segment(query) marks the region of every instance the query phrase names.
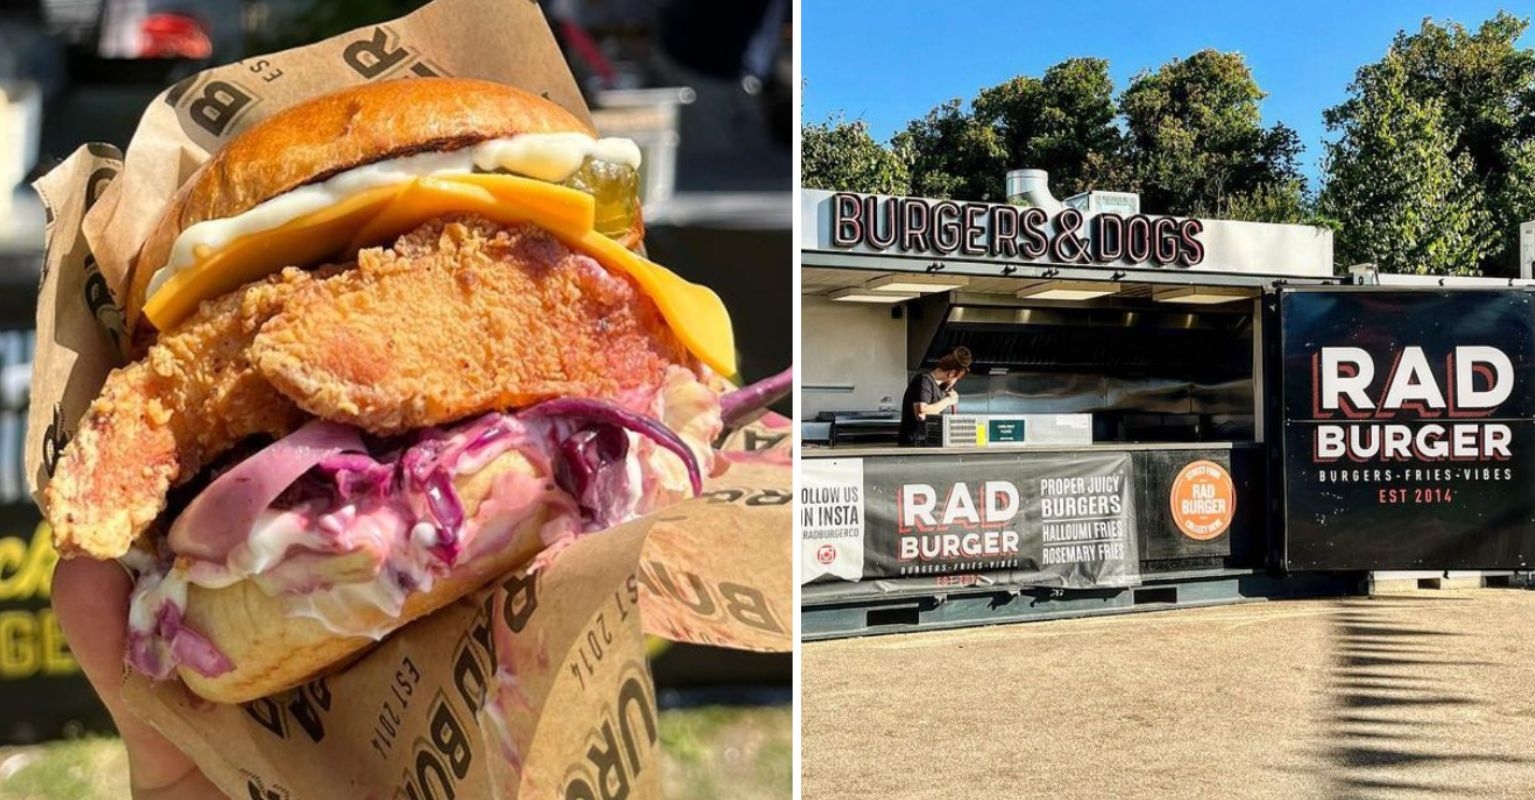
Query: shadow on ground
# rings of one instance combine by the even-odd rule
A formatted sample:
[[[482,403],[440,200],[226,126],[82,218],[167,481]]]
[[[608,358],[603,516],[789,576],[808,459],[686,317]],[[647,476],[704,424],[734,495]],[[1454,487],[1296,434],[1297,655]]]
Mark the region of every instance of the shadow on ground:
[[[1418,596],[1362,598],[1343,602],[1332,620],[1331,633],[1337,643],[1325,686],[1329,701],[1326,719],[1321,727],[1323,757],[1319,766],[1335,800],[1376,800],[1380,798],[1488,796],[1464,785],[1444,781],[1442,775],[1460,765],[1530,763],[1533,759],[1499,755],[1466,754],[1445,746],[1452,739],[1474,734],[1475,714],[1459,714],[1490,702],[1468,695],[1463,684],[1453,678],[1456,668],[1494,667],[1497,663],[1473,658],[1479,647],[1458,631],[1425,627],[1418,621],[1428,616],[1441,621],[1446,615],[1421,613],[1439,604],[1462,602],[1458,597],[1430,598]],[[1425,771],[1435,774],[1434,780],[1414,776]]]

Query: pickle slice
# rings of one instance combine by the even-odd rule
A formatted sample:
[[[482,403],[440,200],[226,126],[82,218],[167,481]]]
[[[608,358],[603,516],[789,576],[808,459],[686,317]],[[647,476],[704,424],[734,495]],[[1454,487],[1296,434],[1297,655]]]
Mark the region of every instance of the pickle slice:
[[[592,196],[596,200],[594,228],[598,233],[621,242],[630,231],[640,211],[638,194],[639,186],[638,170],[629,166],[587,157],[578,171],[557,185],[577,190]],[[527,176],[510,170],[493,170],[497,173]]]
[[[637,170],[629,166],[595,159],[588,157],[581,168],[561,185],[592,195],[596,201],[594,228],[600,233],[616,240],[622,239],[631,229],[639,211],[638,190],[639,177]]]

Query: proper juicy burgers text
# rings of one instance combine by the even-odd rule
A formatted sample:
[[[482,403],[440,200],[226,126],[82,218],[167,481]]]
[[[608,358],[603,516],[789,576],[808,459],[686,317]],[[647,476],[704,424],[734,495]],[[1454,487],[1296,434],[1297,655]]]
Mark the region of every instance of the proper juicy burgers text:
[[[43,497],[59,550],[66,555],[121,559],[138,576],[130,611],[128,662],[156,679],[178,674],[199,695],[228,703],[251,699],[300,683],[410,620],[442,606],[546,548],[632,519],[693,495],[716,465],[711,445],[726,418],[771,398],[759,388],[722,396],[735,369],[730,321],[716,295],[637,255],[644,232],[636,194],[639,151],[630,141],[601,139],[563,108],[512,87],[458,79],[410,79],[356,87],[282,111],[235,138],[187,181],[139,252],[122,298],[132,362],[112,373],[60,459]]]

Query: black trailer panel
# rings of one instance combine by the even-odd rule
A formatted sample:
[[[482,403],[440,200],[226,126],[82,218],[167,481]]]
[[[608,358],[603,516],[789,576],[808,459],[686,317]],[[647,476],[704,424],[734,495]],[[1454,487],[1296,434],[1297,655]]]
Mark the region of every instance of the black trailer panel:
[[[1283,565],[1290,570],[1445,569],[1502,569],[1528,567],[1535,559],[1535,297],[1523,290],[1385,289],[1289,289],[1280,293],[1284,522]]]

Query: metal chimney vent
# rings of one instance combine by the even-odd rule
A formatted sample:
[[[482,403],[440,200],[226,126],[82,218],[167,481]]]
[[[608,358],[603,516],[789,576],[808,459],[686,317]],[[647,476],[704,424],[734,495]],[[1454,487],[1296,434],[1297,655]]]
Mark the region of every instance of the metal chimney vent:
[[[1008,203],[1038,207],[1052,216],[1064,208],[1063,204],[1050,193],[1047,171],[1036,169],[1021,169],[1009,171],[1006,176],[1006,190]]]
[[[1075,195],[1062,202],[1050,192],[1048,171],[1036,169],[1010,170],[1006,176],[1006,194],[1008,202],[1017,205],[1039,207],[1052,216],[1066,207],[1074,207],[1089,217],[1098,213],[1109,212],[1127,216],[1140,213],[1139,194],[1127,192],[1089,191]]]

